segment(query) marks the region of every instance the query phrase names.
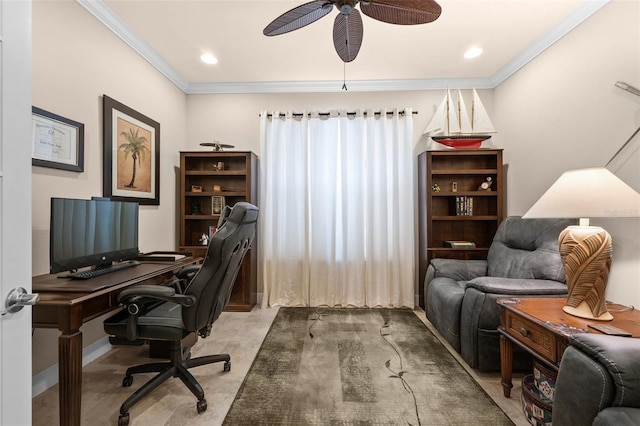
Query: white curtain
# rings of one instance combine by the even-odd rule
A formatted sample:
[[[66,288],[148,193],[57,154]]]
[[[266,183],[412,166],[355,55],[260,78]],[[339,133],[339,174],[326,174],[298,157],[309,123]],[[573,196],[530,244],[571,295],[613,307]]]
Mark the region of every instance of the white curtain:
[[[260,249],[262,260],[263,306],[299,306],[414,307],[414,231],[412,130],[413,126],[412,111],[406,108],[404,114],[368,111],[351,114],[336,111],[327,116],[273,112],[261,112],[261,195]]]

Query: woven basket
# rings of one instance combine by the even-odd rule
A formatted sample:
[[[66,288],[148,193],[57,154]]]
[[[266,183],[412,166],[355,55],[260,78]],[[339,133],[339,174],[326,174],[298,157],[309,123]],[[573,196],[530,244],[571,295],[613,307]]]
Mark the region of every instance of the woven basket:
[[[541,394],[545,397],[551,401],[553,401],[557,376],[557,372],[552,370],[539,362],[534,360],[533,370],[534,382],[536,387]]]
[[[535,375],[531,374],[523,377],[522,382],[522,388],[521,399],[523,410],[529,422],[530,423],[535,426],[551,426],[552,418],[552,401],[543,395],[540,390],[536,387],[534,376]]]

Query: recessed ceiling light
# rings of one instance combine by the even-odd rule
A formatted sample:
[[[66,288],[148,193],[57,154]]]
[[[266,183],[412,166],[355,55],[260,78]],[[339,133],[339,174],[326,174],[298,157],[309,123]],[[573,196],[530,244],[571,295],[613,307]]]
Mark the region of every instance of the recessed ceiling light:
[[[473,47],[471,48],[465,52],[464,57],[468,59],[475,58],[479,56],[483,53],[483,49],[479,47]]]
[[[209,53],[205,53],[200,56],[200,58],[204,63],[209,64],[215,64],[219,61],[218,60],[214,55]]]

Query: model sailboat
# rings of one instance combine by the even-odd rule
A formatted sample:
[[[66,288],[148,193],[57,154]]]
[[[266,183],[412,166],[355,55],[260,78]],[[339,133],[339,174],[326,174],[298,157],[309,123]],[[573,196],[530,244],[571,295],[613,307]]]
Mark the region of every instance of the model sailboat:
[[[466,148],[479,148],[483,141],[491,137],[488,133],[495,133],[492,123],[475,89],[473,89],[473,99],[470,116],[463,100],[460,90],[457,91],[457,100],[453,99],[450,90],[447,91],[435,114],[425,129],[423,133],[429,136],[435,141],[446,146],[459,149]]]

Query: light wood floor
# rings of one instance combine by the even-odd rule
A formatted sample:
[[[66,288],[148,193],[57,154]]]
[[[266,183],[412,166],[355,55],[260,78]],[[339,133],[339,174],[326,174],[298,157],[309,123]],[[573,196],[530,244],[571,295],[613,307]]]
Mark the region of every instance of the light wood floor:
[[[215,323],[210,338],[199,340],[192,350],[192,357],[217,353],[230,353],[232,361],[231,372],[223,373],[221,364],[195,368],[191,371],[204,388],[208,405],[207,411],[199,415],[196,411],[196,400],[179,379],[170,379],[130,410],[131,426],[176,426],[181,425],[196,426],[200,425],[215,426],[221,424],[278,310],[274,308],[263,309],[255,308],[251,313],[236,313],[224,312]],[[122,378],[126,367],[149,361],[147,347],[117,347],[85,367],[83,373],[82,425],[104,425],[117,425],[120,404],[140,385],[146,382],[152,375],[137,375],[131,388],[121,388]],[[466,368],[469,372],[502,409],[506,412],[517,426],[528,425],[520,405],[520,376],[514,375],[514,386],[510,400],[503,396],[499,373],[485,374]],[[57,385],[33,398],[33,426],[48,426],[58,423],[58,389]],[[416,311],[417,316],[439,337],[437,333],[426,319],[423,311]],[[444,342],[448,349],[459,359],[458,355]]]

